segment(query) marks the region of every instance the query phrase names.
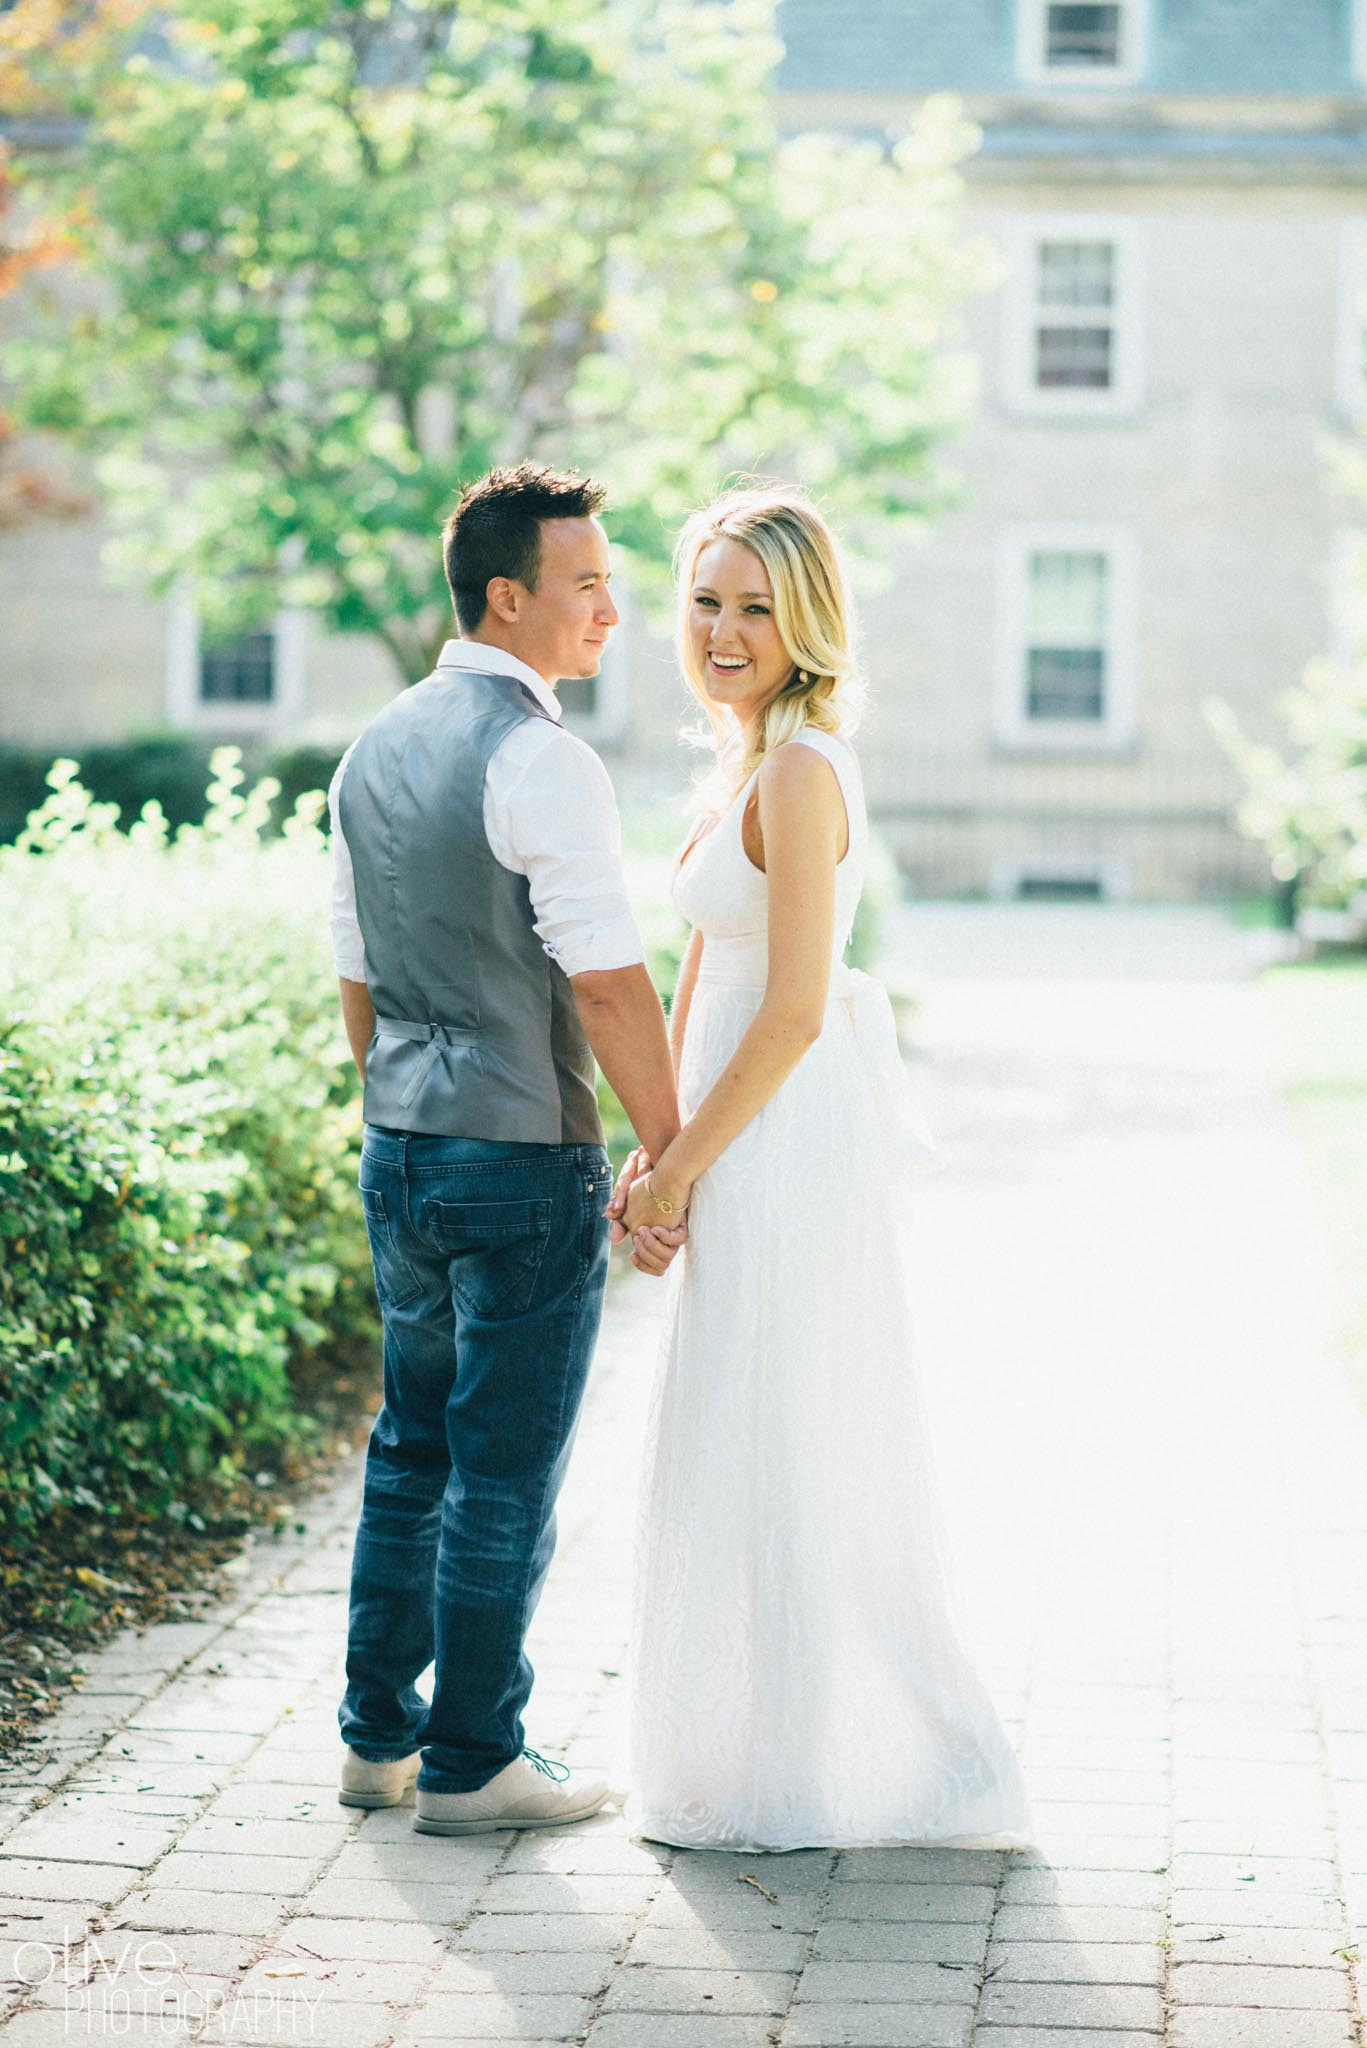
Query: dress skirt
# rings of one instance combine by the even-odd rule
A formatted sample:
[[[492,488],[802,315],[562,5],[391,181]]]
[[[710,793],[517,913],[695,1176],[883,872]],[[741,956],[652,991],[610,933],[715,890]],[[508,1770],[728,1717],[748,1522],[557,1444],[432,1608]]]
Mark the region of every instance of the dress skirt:
[[[912,1341],[910,1307],[879,1104],[849,1002],[833,995],[821,1034],[766,1106],[699,1180],[692,1194],[689,1247],[669,1272],[666,1330],[652,1395],[639,1503],[627,1755],[627,1820],[633,1834],[685,1846],[740,1850],[942,1843],[1017,1847],[1033,1839],[1026,1793],[1012,1746],[964,1645]],[[701,1101],[755,1014],[763,991],[700,978],[690,1008],[680,1083],[685,1104]]]

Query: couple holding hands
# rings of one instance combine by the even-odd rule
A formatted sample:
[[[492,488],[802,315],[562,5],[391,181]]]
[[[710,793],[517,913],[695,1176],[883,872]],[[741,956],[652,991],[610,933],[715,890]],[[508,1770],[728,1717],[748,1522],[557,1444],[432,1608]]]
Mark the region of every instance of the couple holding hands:
[[[1032,1837],[1020,1766],[958,1630],[897,1239],[898,1176],[917,1140],[886,993],[843,961],[861,889],[868,825],[851,736],[859,701],[846,582],[834,536],[803,493],[780,487],[733,489],[687,521],[677,545],[679,663],[713,736],[712,768],[673,871],[673,899],[692,928],[667,1026],[624,889],[617,808],[603,764],[561,721],[556,684],[596,674],[617,616],[596,483],[524,463],[468,487],[445,528],[445,560],[459,629],[428,678],[394,699],[357,738],[333,779],[333,941],[347,1034],[366,1086],[361,1191],[384,1326],[384,1399],[369,1441],[351,1584],[340,1799],[361,1807],[398,1804],[416,1774],[415,1828],[450,1835],[572,1823],[605,1803],[608,1781],[545,1759],[523,1742],[532,1675],[523,1642],[554,1549],[554,1513],[601,1315],[611,1237],[669,1288],[638,1506],[626,1813],[633,1834],[677,1845],[742,1850],[886,1843],[1021,1844]],[[640,1140],[614,1190],[596,1105],[596,1058]],[[435,1664],[430,1703],[415,1681]]]

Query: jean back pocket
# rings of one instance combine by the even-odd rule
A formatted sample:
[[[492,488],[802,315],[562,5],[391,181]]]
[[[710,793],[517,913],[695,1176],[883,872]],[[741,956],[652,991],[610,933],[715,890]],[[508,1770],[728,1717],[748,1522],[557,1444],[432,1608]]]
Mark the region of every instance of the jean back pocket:
[[[512,1317],[525,1313],[531,1307],[551,1228],[553,1202],[546,1198],[486,1199],[429,1200],[423,1207],[424,1235],[449,1255],[453,1294],[468,1313],[482,1320]]]
[[[386,1195],[380,1188],[361,1186],[360,1193],[370,1244],[378,1299],[382,1310],[401,1308],[421,1293],[422,1283],[396,1244]]]

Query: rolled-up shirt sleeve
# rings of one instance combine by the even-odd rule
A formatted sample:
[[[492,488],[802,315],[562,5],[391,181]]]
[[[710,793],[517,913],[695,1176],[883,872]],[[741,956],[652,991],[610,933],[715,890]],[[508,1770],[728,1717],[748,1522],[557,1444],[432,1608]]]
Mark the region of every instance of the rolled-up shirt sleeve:
[[[645,951],[629,901],[622,867],[620,819],[608,772],[591,748],[563,729],[537,720],[518,729],[491,760],[485,814],[491,847],[502,863],[528,878],[535,928],[545,949],[569,977],[585,971],[614,969],[644,962]]]
[[[341,783],[351,752],[349,748],[338,765],[329,789],[329,807],[332,828],[331,841],[332,856],[330,914],[330,927],[334,966],[339,977],[357,982],[366,980],[366,959],[363,939],[357,915],[353,864],[340,821],[339,798]]]

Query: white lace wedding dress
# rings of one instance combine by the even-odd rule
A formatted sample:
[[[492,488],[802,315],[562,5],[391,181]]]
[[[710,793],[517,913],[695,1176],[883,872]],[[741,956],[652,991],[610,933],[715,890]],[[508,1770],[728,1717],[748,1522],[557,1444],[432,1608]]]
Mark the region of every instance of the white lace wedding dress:
[[[1033,1839],[1026,1795],[1011,1743],[962,1643],[910,1333],[907,1293],[890,1211],[888,1138],[900,1111],[887,1069],[890,1017],[885,992],[842,964],[860,890],[868,835],[857,760],[845,742],[809,729],[792,742],[816,747],[838,773],[849,822],[849,849],[837,872],[836,946],[824,1029],[781,1088],[694,1186],[689,1247],[668,1275],[667,1329],[653,1392],[638,1521],[625,1811],[632,1833],[675,1844],[722,1849],[963,1842],[1016,1846]],[[704,1097],[758,1008],[766,972],[766,878],[745,855],[740,831],[748,785],[675,870],[674,901],[705,937],[679,1076],[685,1111]]]

